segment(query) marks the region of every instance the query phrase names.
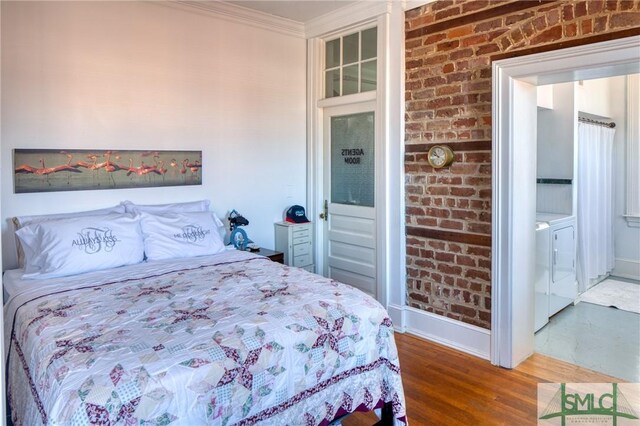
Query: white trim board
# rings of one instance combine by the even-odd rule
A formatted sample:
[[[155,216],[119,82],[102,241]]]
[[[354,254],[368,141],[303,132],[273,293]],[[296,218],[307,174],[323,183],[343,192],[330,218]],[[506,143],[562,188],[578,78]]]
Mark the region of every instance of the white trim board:
[[[402,307],[395,305],[390,305],[388,311],[393,324],[402,324],[395,329],[401,333],[405,332],[443,345],[486,360],[490,360],[490,331],[479,327],[411,307]]]
[[[610,275],[640,281],[640,261],[636,260],[629,259],[615,258],[615,264],[614,269]]]

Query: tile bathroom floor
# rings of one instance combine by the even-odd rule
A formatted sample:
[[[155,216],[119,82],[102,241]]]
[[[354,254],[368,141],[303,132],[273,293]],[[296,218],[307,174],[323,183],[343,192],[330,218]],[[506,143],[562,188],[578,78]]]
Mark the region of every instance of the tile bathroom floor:
[[[569,306],[552,317],[547,325],[535,334],[535,350],[539,353],[630,382],[640,383],[640,314],[588,303],[583,302]]]

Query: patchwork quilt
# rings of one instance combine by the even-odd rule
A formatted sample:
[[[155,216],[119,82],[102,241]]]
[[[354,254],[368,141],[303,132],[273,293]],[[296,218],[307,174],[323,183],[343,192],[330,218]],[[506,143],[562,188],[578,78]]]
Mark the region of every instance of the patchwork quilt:
[[[47,287],[47,282],[13,299],[5,315],[8,340],[8,393],[12,418],[16,425],[60,425],[239,425],[262,424],[293,425],[324,425],[349,412],[370,410],[392,401],[394,418],[405,422],[404,397],[392,325],[382,305],[357,289],[296,268],[291,268],[251,254],[233,251],[191,262],[185,261],[153,268],[129,267],[85,281],[76,278]]]

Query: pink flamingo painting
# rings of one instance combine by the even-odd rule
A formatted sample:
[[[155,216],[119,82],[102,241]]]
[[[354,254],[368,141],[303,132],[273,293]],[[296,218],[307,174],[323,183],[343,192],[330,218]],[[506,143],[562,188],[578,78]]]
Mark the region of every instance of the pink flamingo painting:
[[[202,162],[202,155],[200,151],[181,151],[81,150],[57,151],[49,150],[15,149],[14,159],[15,193],[81,189],[121,188],[197,184],[201,182]],[[128,164],[120,158],[130,159]],[[53,176],[60,172],[64,172],[54,178]],[[199,158],[193,162],[188,159]],[[154,176],[162,176],[161,180]],[[182,162],[176,158],[183,158]]]

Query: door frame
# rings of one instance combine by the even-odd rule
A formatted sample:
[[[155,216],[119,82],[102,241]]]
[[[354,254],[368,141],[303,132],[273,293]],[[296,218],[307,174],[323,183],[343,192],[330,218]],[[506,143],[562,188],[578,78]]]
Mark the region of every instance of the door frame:
[[[376,131],[376,182],[375,186],[376,202],[376,259],[377,299],[388,311],[396,329],[404,331],[404,308],[406,290],[404,212],[404,75],[403,70],[404,50],[396,47],[404,44],[404,2],[388,2],[380,9],[356,3],[352,14],[351,7],[341,8],[341,18],[331,20],[336,26],[307,39],[307,205],[311,220],[317,222],[322,209],[323,195],[323,112],[325,107],[351,103],[375,101]],[[325,99],[323,91],[324,41],[374,25],[378,27],[377,84],[376,91]],[[317,270],[322,271],[325,265],[322,258],[325,226],[314,226],[315,245],[314,252]]]
[[[531,203],[517,203],[515,195],[518,190],[517,175],[530,159],[523,155],[523,151],[531,148],[516,145],[518,133],[518,119],[513,115],[514,105],[519,96],[520,82],[539,85],[640,73],[640,35],[620,39],[502,60],[493,62],[492,111],[492,140],[492,290],[491,364],[513,369],[533,352],[533,329],[527,327],[531,321],[526,316],[530,313],[533,302],[517,296],[522,293],[513,283],[518,273],[514,259],[534,256],[534,253],[515,253],[515,244],[521,238],[527,239],[527,233],[535,232],[532,224],[531,229],[515,226],[532,212],[525,211]],[[521,282],[517,285],[521,288],[534,283]],[[535,200],[535,192],[531,196]]]

